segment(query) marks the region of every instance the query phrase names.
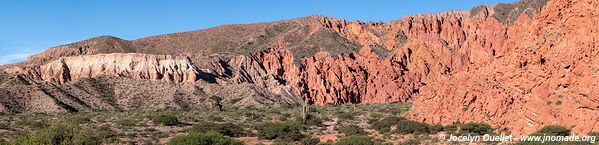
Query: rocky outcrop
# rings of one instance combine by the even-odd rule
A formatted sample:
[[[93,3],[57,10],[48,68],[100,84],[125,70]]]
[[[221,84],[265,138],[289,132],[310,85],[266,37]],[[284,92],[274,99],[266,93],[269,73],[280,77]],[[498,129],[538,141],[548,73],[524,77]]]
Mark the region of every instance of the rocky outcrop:
[[[160,80],[180,83],[185,82],[195,82],[198,78],[198,71],[193,65],[189,59],[184,57],[176,57],[168,55],[157,55],[126,53],[112,53],[110,54],[84,55],[83,56],[67,57],[60,58],[38,67],[29,68],[25,68],[26,73],[31,74],[27,76],[35,80],[41,80],[47,82],[61,84],[74,80],[85,78],[92,78],[100,76],[126,77],[130,78],[156,80]]]
[[[489,37],[487,44],[492,43],[496,48],[489,45],[483,48],[493,48],[492,55],[488,53],[476,53],[482,61],[469,61],[475,63],[464,70],[456,72],[451,75],[436,77],[427,85],[421,88],[420,94],[414,97],[413,109],[410,114],[414,119],[431,123],[441,123],[446,124],[456,121],[467,122],[472,121],[489,123],[499,129],[511,130],[515,134],[525,134],[533,132],[546,125],[553,124],[559,124],[573,129],[574,134],[583,134],[599,130],[598,122],[599,101],[593,90],[597,90],[595,83],[597,56],[595,38],[597,28],[586,24],[598,22],[596,9],[598,2],[590,0],[575,1],[567,0],[552,0],[532,18],[527,15],[521,15],[511,24],[506,24],[500,33],[500,37]],[[494,19],[488,19],[481,22],[491,26],[500,24]],[[529,1],[519,3],[528,3]]]

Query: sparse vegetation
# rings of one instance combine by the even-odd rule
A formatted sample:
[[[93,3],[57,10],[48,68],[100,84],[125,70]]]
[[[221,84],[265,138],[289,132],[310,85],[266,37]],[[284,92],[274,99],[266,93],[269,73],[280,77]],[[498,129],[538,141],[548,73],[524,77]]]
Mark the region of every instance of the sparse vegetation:
[[[258,137],[261,139],[267,139],[271,140],[278,139],[288,141],[298,141],[306,137],[306,135],[301,132],[301,127],[295,124],[285,123],[269,123],[264,125],[259,129],[258,133]]]
[[[177,117],[178,116],[170,115],[158,115],[153,117],[152,120],[155,124],[160,124],[168,126],[172,126],[179,125],[180,122],[179,121]]]
[[[519,16],[523,14],[527,14],[530,18],[531,17],[544,6],[546,5],[547,1],[548,0],[525,0],[521,1],[512,3],[503,3],[497,4],[494,8],[495,13],[492,16],[498,20],[499,22],[512,24]]]
[[[401,121],[406,120],[405,118],[401,117],[394,116],[390,116],[374,122],[371,124],[372,128],[380,132],[387,132],[391,131],[391,126],[395,125],[397,122]]]
[[[169,144],[184,143],[188,141],[204,141],[208,142],[232,139],[234,141],[240,138],[255,138],[264,143],[285,144],[304,144],[308,145],[321,144],[338,144],[327,140],[319,140],[315,135],[334,135],[339,137],[338,141],[343,140],[347,141],[357,138],[372,136],[366,142],[373,142],[377,144],[385,144],[384,141],[394,141],[400,136],[428,136],[427,132],[433,133],[446,129],[439,125],[429,125],[409,120],[399,116],[409,110],[409,105],[398,103],[392,104],[364,105],[342,105],[310,106],[305,124],[301,116],[301,106],[289,106],[278,108],[257,108],[241,110],[200,110],[180,111],[176,110],[152,111],[106,112],[51,114],[30,114],[22,115],[8,114],[0,115],[0,125],[6,132],[0,134],[7,142],[30,142],[44,138],[50,134],[40,132],[59,132],[49,136],[57,136],[61,142],[87,142],[105,144],[155,144],[164,138],[175,137]],[[412,137],[413,139],[401,143],[424,142],[431,140],[426,137]],[[47,131],[44,129],[54,127],[61,124],[68,126],[73,129]],[[383,135],[374,137],[370,129],[378,130],[385,130]],[[14,128],[14,126],[22,126],[22,128]],[[64,135],[71,137],[62,137]]]
[[[168,145],[221,145],[243,145],[243,143],[239,141],[233,139],[229,137],[227,137],[215,132],[209,132],[205,133],[197,134],[192,134],[183,136],[179,136],[174,138],[169,141]]]
[[[336,145],[374,145],[375,143],[375,142],[372,137],[366,136],[360,136],[352,135],[354,136],[350,136],[339,139],[339,141],[334,144]]]
[[[478,123],[470,122],[471,123],[462,124],[459,129],[459,133],[464,134],[474,134],[481,135],[493,133],[493,129],[490,125],[482,123]]]
[[[110,128],[103,126],[98,128],[91,126],[87,126],[81,127],[77,125],[62,124],[58,124],[53,126],[27,134],[18,135],[14,137],[15,138],[8,143],[11,144],[21,144],[25,145],[42,144],[52,145],[65,144],[97,144],[108,143],[112,142],[115,138],[114,133]]]
[[[557,125],[549,125],[542,128],[533,134],[534,135],[540,135],[557,136],[569,136],[571,131],[571,130],[565,127]]]
[[[366,135],[366,132],[360,126],[354,125],[343,125],[339,126],[336,126],[335,130],[342,134],[347,136],[356,135]]]
[[[219,133],[228,136],[235,137],[239,137],[244,136],[247,134],[244,128],[238,125],[231,123],[225,123],[221,124],[209,122],[201,122],[197,124],[194,124],[191,128],[187,129],[188,132],[193,133],[203,133],[210,132],[210,131]]]
[[[430,132],[428,124],[423,123],[410,120],[402,120],[397,123],[397,126],[395,130],[394,131],[395,133],[404,134],[426,134]]]

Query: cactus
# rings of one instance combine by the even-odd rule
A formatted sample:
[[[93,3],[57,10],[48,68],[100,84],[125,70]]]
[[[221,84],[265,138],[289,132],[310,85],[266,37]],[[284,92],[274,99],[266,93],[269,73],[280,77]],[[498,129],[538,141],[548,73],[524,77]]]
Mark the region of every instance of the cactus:
[[[309,113],[309,107],[307,97],[304,101],[304,103],[302,109],[302,120],[305,125],[307,122],[307,120],[309,116],[308,117]]]

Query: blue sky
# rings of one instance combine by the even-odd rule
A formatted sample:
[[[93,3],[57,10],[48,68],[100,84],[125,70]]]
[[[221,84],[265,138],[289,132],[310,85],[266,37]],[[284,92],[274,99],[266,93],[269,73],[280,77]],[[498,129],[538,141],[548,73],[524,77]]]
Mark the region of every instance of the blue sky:
[[[379,1],[337,0],[260,0],[252,1],[248,0],[216,1],[182,0],[0,0],[0,64],[14,63],[23,60],[29,55],[40,52],[49,47],[70,43],[102,35],[109,35],[131,40],[154,35],[202,29],[225,24],[238,24],[273,21],[301,17],[316,14],[352,20],[371,21],[387,21],[400,18],[408,14],[431,13],[460,9],[467,10],[478,5],[505,2],[514,2],[515,0],[400,0]]]

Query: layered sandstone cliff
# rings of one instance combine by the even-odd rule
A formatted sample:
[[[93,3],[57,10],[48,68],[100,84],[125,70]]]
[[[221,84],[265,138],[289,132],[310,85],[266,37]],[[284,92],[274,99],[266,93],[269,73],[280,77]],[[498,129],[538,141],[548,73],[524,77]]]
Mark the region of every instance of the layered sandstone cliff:
[[[109,54],[86,55],[69,57],[63,57],[37,67],[32,67],[16,68],[23,73],[27,73],[29,78],[52,83],[63,84],[67,82],[83,78],[92,78],[102,76],[123,77],[154,80],[160,80],[180,83],[183,82],[195,82],[198,78],[198,71],[188,58],[184,57],[176,57],[168,55],[157,55],[128,53],[113,53]]]

